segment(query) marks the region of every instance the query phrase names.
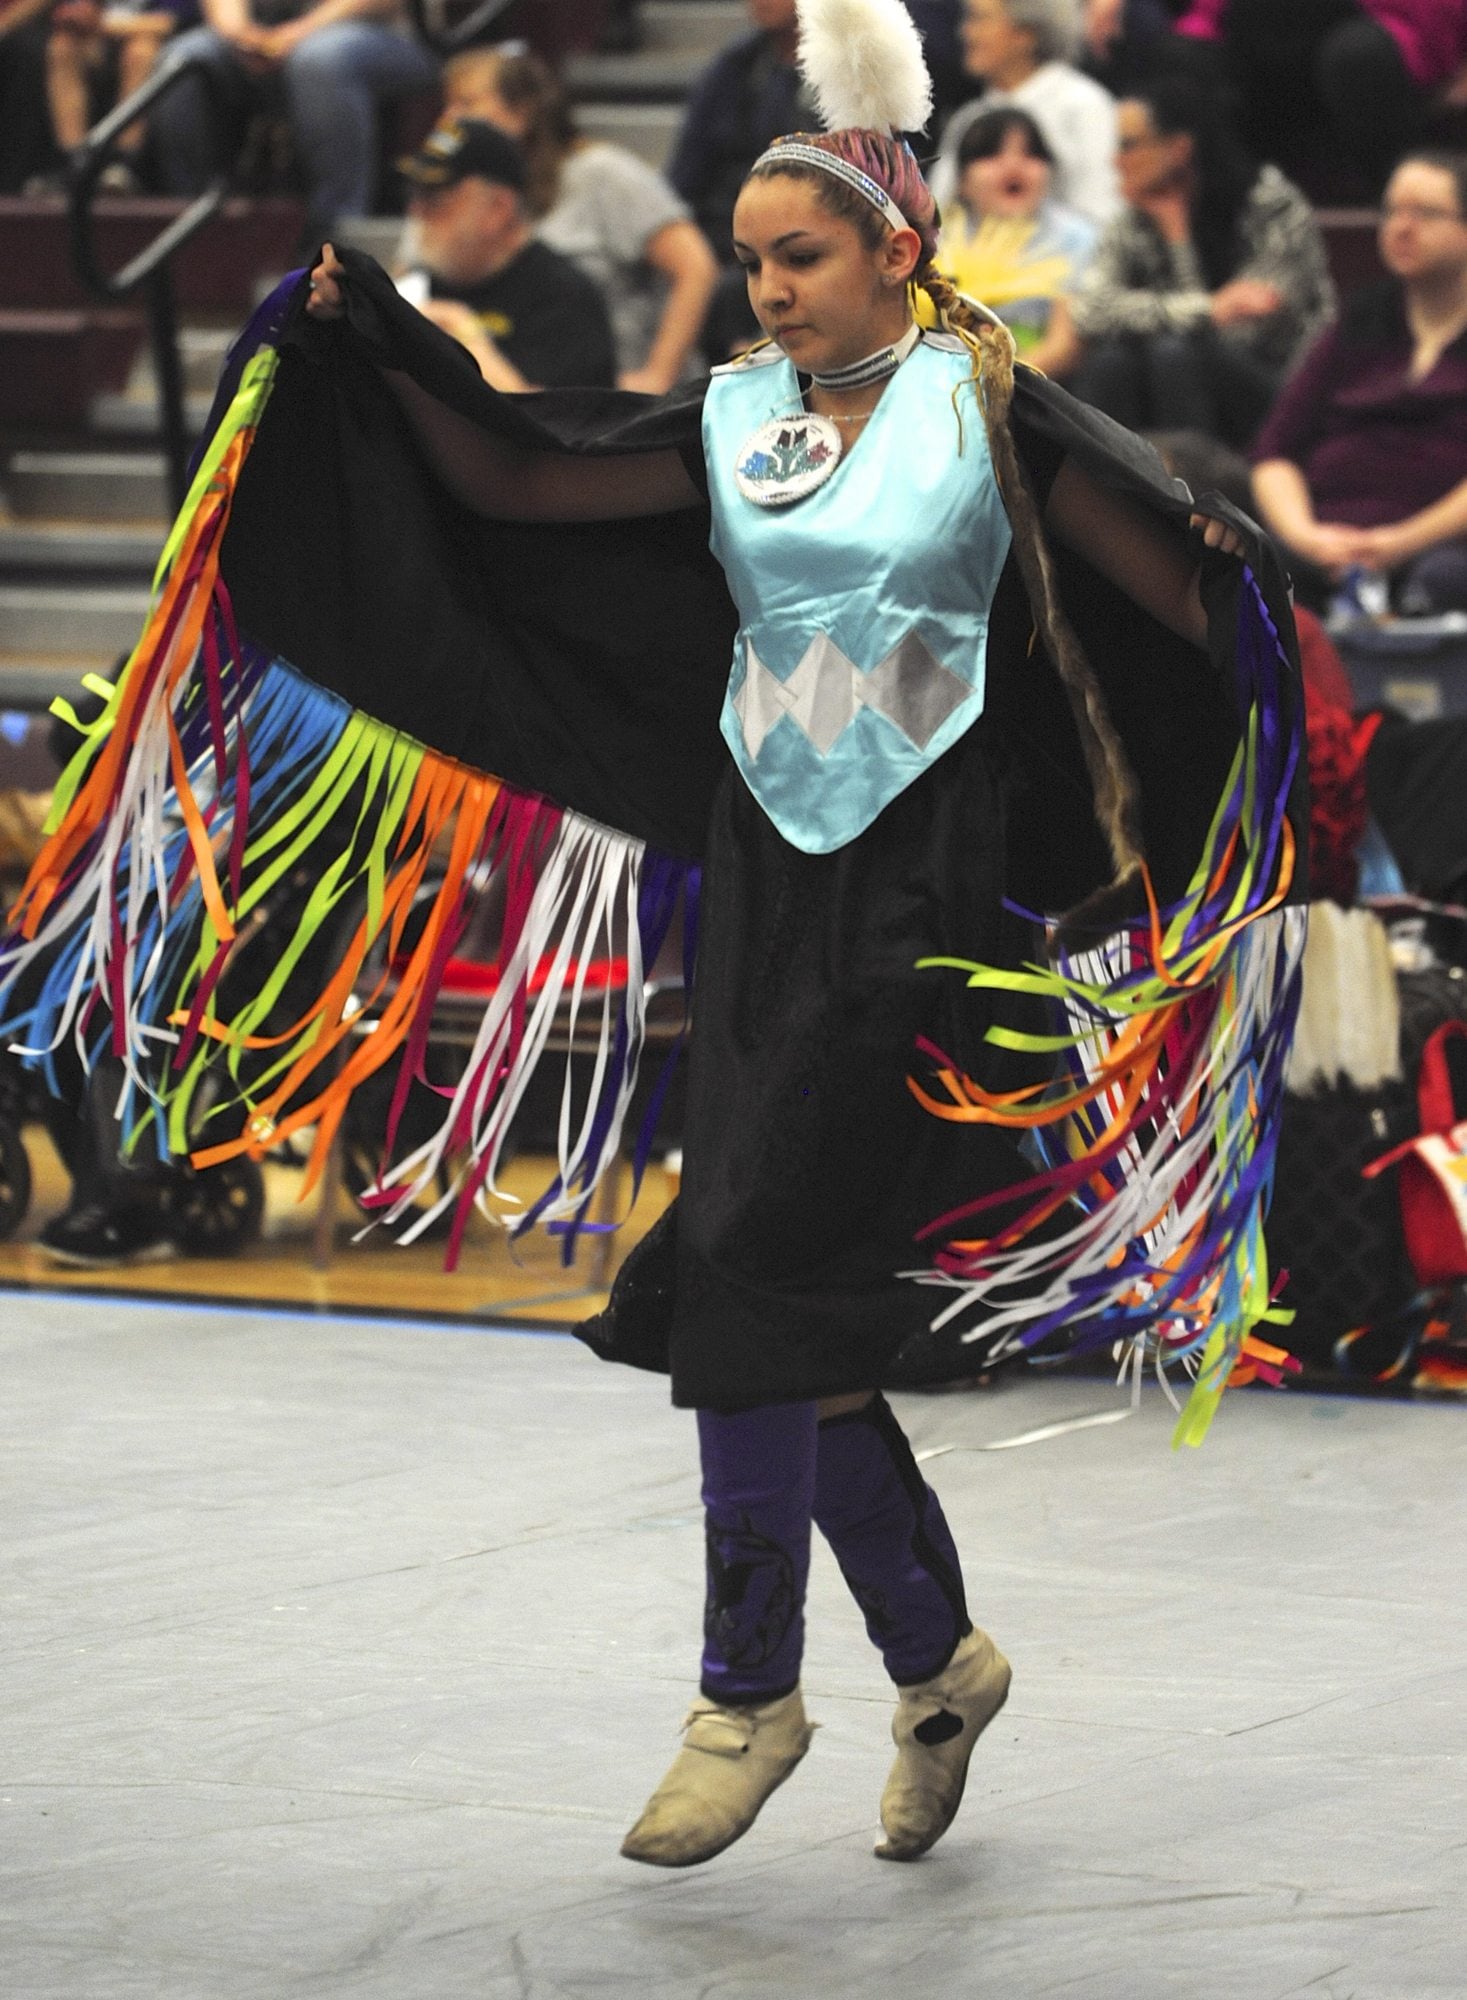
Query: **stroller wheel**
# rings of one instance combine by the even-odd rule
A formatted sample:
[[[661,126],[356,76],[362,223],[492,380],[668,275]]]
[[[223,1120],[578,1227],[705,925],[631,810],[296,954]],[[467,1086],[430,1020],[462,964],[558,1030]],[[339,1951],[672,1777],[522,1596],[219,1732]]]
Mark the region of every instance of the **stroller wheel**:
[[[364,1196],[375,1186],[381,1166],[380,1148],[351,1129],[350,1110],[343,1131],[342,1160],[342,1180],[348,1192],[367,1218],[378,1217],[386,1212],[364,1201]],[[446,1237],[452,1228],[453,1208],[448,1206],[422,1233],[422,1240],[436,1240]],[[405,1227],[430,1204],[430,1198],[420,1198],[399,1220],[397,1227]],[[435,1177],[436,1195],[446,1194],[451,1184],[451,1176],[446,1168],[440,1167]]]
[[[31,1168],[19,1127],[8,1119],[0,1118],[0,1241],[9,1238],[22,1222],[29,1207],[32,1191]]]
[[[171,1197],[170,1214],[183,1248],[192,1255],[225,1257],[244,1247],[258,1235],[263,1215],[265,1194],[263,1173],[257,1162],[241,1157],[200,1169],[191,1168],[181,1174]]]

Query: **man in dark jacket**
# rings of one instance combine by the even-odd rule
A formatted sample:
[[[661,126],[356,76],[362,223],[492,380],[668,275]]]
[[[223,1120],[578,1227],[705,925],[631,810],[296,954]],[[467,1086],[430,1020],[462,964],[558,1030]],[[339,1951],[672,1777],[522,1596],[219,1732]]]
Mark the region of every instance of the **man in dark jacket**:
[[[744,275],[733,259],[731,213],[750,166],[775,139],[793,131],[820,129],[819,116],[803,93],[795,58],[798,32],[795,0],[746,0],[754,28],[730,44],[709,65],[693,88],[665,176],[687,203],[725,270],[706,315],[702,345],[710,364],[722,362],[757,338],[759,329],[747,299]]]
[[[666,170],[668,180],[689,205],[722,264],[732,264],[732,211],[751,164],[777,138],[791,131],[820,129],[814,107],[803,98],[796,62],[797,25],[795,0],[746,0],[754,29],[734,41],[713,60],[693,88],[676,145]]]

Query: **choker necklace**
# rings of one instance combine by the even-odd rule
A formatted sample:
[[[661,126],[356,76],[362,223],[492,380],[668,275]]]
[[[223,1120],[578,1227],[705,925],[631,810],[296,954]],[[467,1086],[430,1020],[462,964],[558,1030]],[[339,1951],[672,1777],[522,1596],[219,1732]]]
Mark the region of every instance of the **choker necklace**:
[[[914,348],[920,338],[920,329],[914,322],[899,341],[843,368],[825,373],[811,372],[810,379],[825,391],[845,391],[874,384],[892,376]]]

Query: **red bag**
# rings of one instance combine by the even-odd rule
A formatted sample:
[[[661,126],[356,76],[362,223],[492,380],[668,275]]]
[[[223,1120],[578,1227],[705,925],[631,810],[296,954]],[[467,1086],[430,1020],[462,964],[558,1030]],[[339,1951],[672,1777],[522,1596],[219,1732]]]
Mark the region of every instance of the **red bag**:
[[[1416,1136],[1364,1166],[1362,1173],[1371,1178],[1393,1165],[1400,1166],[1399,1195],[1407,1252],[1422,1287],[1441,1286],[1467,1277],[1467,1119],[1458,1118],[1447,1048],[1452,1039],[1467,1041],[1467,1021],[1443,1023],[1427,1040],[1422,1053],[1417,1084],[1421,1131]]]

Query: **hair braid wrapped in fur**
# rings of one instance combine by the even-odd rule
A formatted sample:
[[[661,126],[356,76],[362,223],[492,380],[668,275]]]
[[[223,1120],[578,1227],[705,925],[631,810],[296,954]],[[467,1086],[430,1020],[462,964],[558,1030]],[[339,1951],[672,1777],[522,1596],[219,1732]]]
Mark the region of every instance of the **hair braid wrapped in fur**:
[[[927,263],[914,280],[932,302],[941,324],[966,340],[974,352],[979,401],[995,471],[1011,523],[1014,551],[1039,636],[1059,676],[1077,727],[1094,794],[1096,818],[1110,848],[1116,880],[1069,914],[1065,925],[1080,928],[1102,921],[1105,913],[1131,906],[1140,887],[1143,852],[1137,783],[1094,672],[1060,602],[1053,563],[1009,422],[1014,386],[1015,344],[1003,323],[974,309],[944,276]]]

